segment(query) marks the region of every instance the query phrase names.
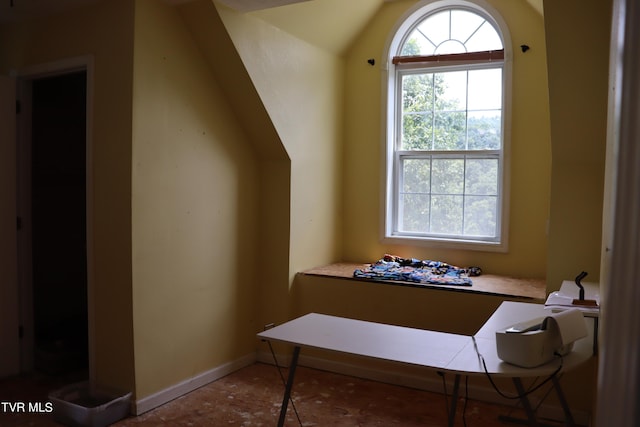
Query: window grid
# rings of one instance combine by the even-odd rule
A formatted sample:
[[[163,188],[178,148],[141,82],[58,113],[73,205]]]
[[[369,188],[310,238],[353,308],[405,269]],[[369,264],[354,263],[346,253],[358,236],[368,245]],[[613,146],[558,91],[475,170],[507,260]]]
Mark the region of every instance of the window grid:
[[[470,113],[478,113],[496,111],[502,117],[504,110],[501,102],[500,107],[488,108],[469,108],[470,94],[470,72],[500,71],[501,79],[504,79],[504,68],[502,63],[476,63],[469,65],[431,66],[418,68],[413,64],[396,66],[397,77],[396,82],[397,87],[395,91],[397,99],[396,103],[397,125],[395,129],[395,150],[403,150],[403,145],[404,117],[430,115],[431,129],[435,129],[437,114],[450,113],[461,113],[465,115],[464,149],[469,150],[469,121]],[[438,109],[436,105],[437,97],[433,94],[435,85],[435,76],[458,72],[465,72],[465,98],[463,108]],[[430,110],[410,111],[406,112],[404,104],[404,86],[405,78],[419,76],[430,76],[430,86],[432,93],[430,102],[431,106]],[[435,132],[430,136],[431,150],[436,150],[435,143]],[[500,130],[503,128],[501,117]],[[500,142],[502,146],[502,137]]]
[[[499,163],[499,153],[490,154],[485,152],[474,154],[466,151],[461,157],[447,153],[435,154],[431,153],[419,156],[414,153],[399,154],[399,162],[400,166],[399,175],[397,220],[395,222],[398,226],[395,231],[399,234],[420,234],[426,236],[446,236],[454,238],[460,235],[434,232],[432,227],[433,203],[433,196],[462,197],[461,236],[475,236],[475,238],[490,241],[496,241],[499,237],[499,230],[496,225],[495,235],[474,234],[467,233],[468,226],[467,219],[467,202],[469,198],[479,197],[492,198],[496,199],[496,209],[499,205],[500,191],[497,187],[495,192],[472,193],[467,191],[468,179],[468,161],[479,160],[494,160]],[[463,168],[461,172],[461,190],[457,192],[441,192],[433,189],[433,159],[463,160]],[[429,211],[425,231],[419,232],[412,230],[407,230],[404,226],[404,217],[405,197],[409,195],[428,196]],[[412,160],[429,161],[429,177],[426,191],[406,191],[404,182],[405,172],[404,164],[406,160]]]
[[[388,51],[393,64],[390,75],[390,93],[394,93],[393,124],[390,120],[388,185],[389,199],[386,237],[405,237],[463,243],[497,243],[497,248],[506,247],[503,241],[503,172],[506,84],[504,44],[496,22],[480,8],[461,6],[455,0],[441,2],[444,7],[428,7],[429,12],[414,21],[411,27],[405,26],[396,51]],[[420,76],[427,76],[429,93],[420,97]],[[415,76],[414,88],[405,96],[404,78]],[[439,14],[439,30],[422,25]],[[409,166],[408,161],[426,162],[425,171],[419,171],[419,162]],[[442,89],[443,81],[460,89]],[[425,177],[424,188],[417,188],[420,177]],[[494,93],[486,101],[481,97],[486,93]],[[444,197],[448,204],[435,206]],[[488,219],[478,224],[478,218],[484,216]],[[463,72],[463,77],[454,76],[453,72]],[[442,159],[461,162],[447,164]],[[417,36],[423,40],[411,40]]]

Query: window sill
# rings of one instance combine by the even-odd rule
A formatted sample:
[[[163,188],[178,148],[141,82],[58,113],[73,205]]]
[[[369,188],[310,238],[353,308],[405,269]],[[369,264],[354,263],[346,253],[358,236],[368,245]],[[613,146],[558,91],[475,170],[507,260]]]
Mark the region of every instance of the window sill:
[[[424,238],[416,236],[391,234],[383,237],[383,243],[393,245],[393,244],[404,245],[411,245],[436,248],[463,250],[506,253],[508,249],[506,241],[502,242],[477,241],[449,239]]]
[[[305,275],[327,277],[339,279],[391,285],[433,289],[436,290],[471,293],[531,300],[530,302],[544,302],[546,295],[546,281],[542,279],[526,279],[486,274],[472,278],[474,284],[470,287],[466,286],[436,285],[399,281],[370,280],[353,277],[354,269],[363,268],[366,264],[350,263],[336,263],[314,268],[298,273]]]

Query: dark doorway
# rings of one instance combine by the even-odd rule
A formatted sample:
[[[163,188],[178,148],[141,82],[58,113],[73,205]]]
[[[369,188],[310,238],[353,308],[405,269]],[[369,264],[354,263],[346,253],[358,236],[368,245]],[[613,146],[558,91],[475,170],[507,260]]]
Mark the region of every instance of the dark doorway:
[[[32,261],[34,348],[34,367],[36,371],[54,375],[88,369],[87,249],[86,220],[86,71],[32,80],[32,138],[31,157]]]

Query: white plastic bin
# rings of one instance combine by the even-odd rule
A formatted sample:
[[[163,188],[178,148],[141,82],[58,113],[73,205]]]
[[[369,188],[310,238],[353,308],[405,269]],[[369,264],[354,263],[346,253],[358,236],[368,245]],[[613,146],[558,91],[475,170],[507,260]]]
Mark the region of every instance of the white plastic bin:
[[[84,382],[76,383],[50,393],[49,398],[53,405],[53,414],[54,420],[65,425],[75,427],[105,427],[118,421],[128,416],[130,412],[130,406],[131,392],[125,393],[91,385],[89,381]]]

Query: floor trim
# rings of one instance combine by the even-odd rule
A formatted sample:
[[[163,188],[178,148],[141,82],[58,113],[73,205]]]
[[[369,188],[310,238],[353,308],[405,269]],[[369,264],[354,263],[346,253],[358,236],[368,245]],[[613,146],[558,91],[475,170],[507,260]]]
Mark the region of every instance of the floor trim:
[[[132,413],[135,415],[140,415],[199,388],[207,384],[256,362],[256,354],[252,353],[194,376],[153,394],[137,400],[132,404]]]

